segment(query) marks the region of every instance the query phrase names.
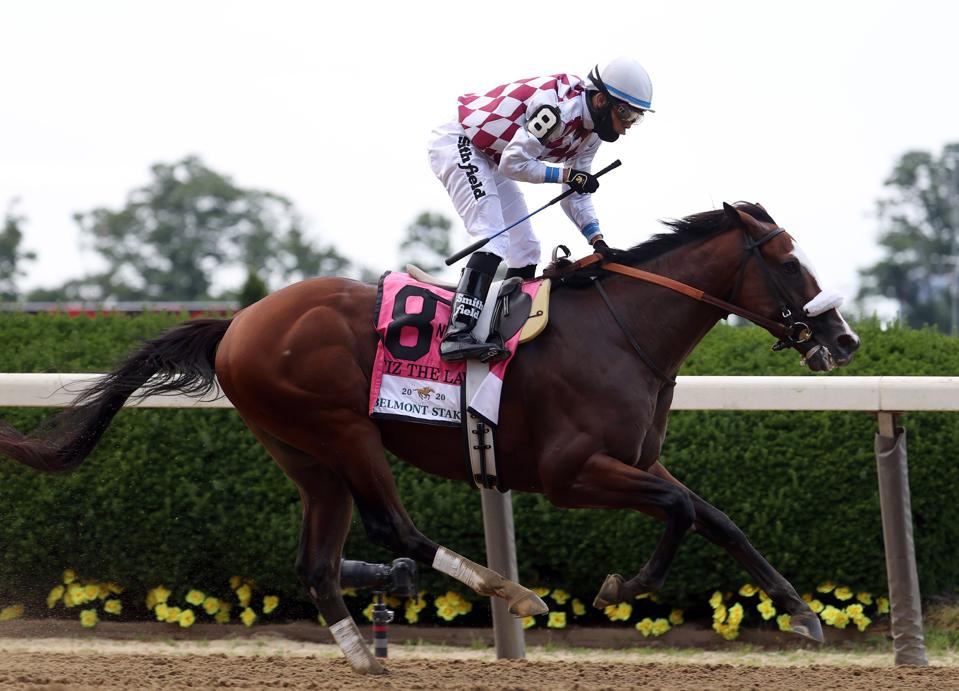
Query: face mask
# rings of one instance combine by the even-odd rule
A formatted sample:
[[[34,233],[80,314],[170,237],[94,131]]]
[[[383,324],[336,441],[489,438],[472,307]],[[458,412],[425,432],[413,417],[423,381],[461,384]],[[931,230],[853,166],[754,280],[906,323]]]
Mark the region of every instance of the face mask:
[[[612,118],[612,107],[608,104],[602,108],[597,108],[593,105],[592,100],[593,92],[588,92],[587,97],[587,105],[594,124],[594,130],[603,142],[613,142],[617,140],[620,135],[615,130]]]

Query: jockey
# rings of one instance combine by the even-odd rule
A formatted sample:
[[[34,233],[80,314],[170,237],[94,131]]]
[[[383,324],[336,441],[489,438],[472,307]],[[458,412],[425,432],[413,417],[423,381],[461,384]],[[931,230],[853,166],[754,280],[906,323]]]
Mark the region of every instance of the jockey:
[[[579,193],[563,200],[562,208],[596,252],[607,251],[590,196],[600,185],[590,168],[601,141],[613,142],[651,111],[652,87],[648,74],[637,60],[618,58],[591,71],[587,80],[566,73],[511,82],[480,95],[470,93],[459,98],[458,118],[434,130],[429,145],[430,167],[446,188],[469,233],[476,238],[489,237],[529,213],[517,182],[565,184]],[[528,220],[493,239],[480,251],[474,252],[462,273],[452,305],[450,322],[439,352],[445,361],[479,357],[485,361],[506,358],[510,352],[497,343],[479,343],[472,335],[495,271],[503,258],[507,258],[507,277],[534,278],[541,249]]]

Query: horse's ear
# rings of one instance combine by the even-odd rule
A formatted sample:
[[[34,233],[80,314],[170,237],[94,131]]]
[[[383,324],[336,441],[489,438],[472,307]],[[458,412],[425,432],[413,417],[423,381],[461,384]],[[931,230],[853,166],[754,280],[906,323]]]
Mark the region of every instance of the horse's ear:
[[[733,206],[725,202],[724,201],[723,206],[724,212],[731,222],[738,224],[743,223],[743,219],[739,211]]]

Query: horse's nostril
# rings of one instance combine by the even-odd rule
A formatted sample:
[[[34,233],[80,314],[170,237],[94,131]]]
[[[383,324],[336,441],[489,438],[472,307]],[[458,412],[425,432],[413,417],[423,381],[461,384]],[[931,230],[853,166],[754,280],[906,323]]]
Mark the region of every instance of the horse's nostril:
[[[837,340],[838,345],[844,350],[849,353],[855,352],[860,347],[860,339],[854,334],[842,334]]]

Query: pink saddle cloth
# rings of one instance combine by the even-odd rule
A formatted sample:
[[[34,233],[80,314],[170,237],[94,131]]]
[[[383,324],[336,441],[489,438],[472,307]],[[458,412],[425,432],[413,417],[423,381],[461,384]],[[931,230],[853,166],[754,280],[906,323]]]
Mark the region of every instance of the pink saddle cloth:
[[[466,376],[465,361],[445,362],[440,357],[439,346],[447,328],[453,292],[414,280],[406,273],[388,272],[380,280],[374,318],[379,341],[372,375],[369,405],[370,417],[406,420],[428,424],[460,426],[463,413],[462,391]],[[508,365],[515,356],[519,341],[518,331],[506,344],[511,353],[508,358],[490,365],[488,378],[480,388],[485,390],[483,401],[477,402],[486,418],[494,405],[493,422],[498,415],[498,396]],[[534,281],[523,284],[522,290],[534,298],[540,282]]]

